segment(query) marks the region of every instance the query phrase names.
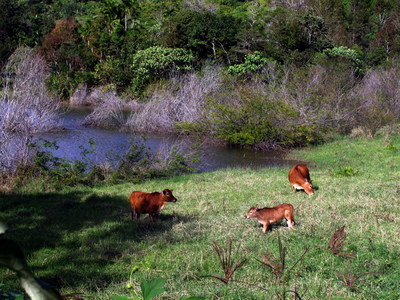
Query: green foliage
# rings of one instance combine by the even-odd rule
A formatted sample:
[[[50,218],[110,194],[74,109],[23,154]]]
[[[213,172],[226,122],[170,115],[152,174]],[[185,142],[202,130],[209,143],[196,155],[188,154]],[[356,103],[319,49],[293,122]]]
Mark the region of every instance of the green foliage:
[[[329,57],[332,57],[345,58],[350,60],[355,68],[356,71],[360,73],[364,71],[365,69],[365,65],[361,57],[360,53],[354,50],[344,46],[338,46],[340,47],[335,47],[330,49],[326,49],[322,52],[325,54]]]
[[[240,145],[252,145],[267,140],[280,140],[280,133],[277,127],[274,126],[272,118],[279,106],[275,103],[268,103],[259,98],[242,97],[240,105],[236,105],[216,103],[212,102],[208,105],[212,105],[213,110],[210,116],[213,130],[214,129],[217,137],[228,143]]]
[[[144,300],[148,300],[156,296],[157,296],[165,291],[163,287],[166,281],[167,280],[163,278],[159,278],[148,282],[144,281],[140,283],[140,285],[142,292],[143,298]]]
[[[94,75],[100,85],[104,85],[113,84],[119,88],[128,86],[132,78],[131,73],[129,69],[124,61],[120,59],[113,59],[111,58],[106,60],[99,62],[95,67]]]
[[[163,78],[173,71],[187,71],[192,69],[193,56],[189,51],[177,48],[178,49],[167,48],[157,46],[138,51],[132,58],[131,69],[133,74],[132,85],[133,90],[137,95],[141,95],[146,85],[152,81]]]
[[[25,298],[23,293],[19,291],[2,291],[2,288],[4,285],[0,283],[0,295],[1,299],[8,300],[24,300]]]
[[[18,37],[19,33],[23,30],[23,20],[22,16],[23,10],[22,6],[15,0],[0,0],[0,62],[1,62],[12,53],[14,49],[18,47]]]
[[[217,11],[214,13],[206,11],[200,12],[192,10],[182,10],[168,20],[172,28],[164,36],[165,44],[171,47],[179,47],[191,50],[197,59],[211,59],[219,61],[230,61],[230,57],[234,55],[231,50],[237,42],[236,36],[242,26],[240,20],[233,16],[224,14]]]
[[[72,95],[75,90],[80,84],[84,84],[89,86],[93,86],[95,84],[96,80],[93,72],[83,71],[68,71],[62,72],[52,73],[48,80],[48,85],[51,92],[55,95],[62,98],[62,99],[66,99]]]
[[[258,51],[256,51],[252,54],[247,55],[246,54],[244,63],[231,66],[227,69],[227,73],[232,75],[241,76],[249,76],[262,72],[262,71],[265,66],[270,60],[264,57],[262,53]]]
[[[223,141],[230,144],[242,146],[256,146],[263,143],[267,146],[301,146],[318,143],[322,141],[323,128],[313,125],[306,124],[298,121],[298,113],[294,108],[283,101],[268,98],[268,96],[259,94],[258,92],[245,89],[240,89],[238,93],[234,96],[227,96],[225,93],[213,95],[213,99],[209,99],[206,105],[207,116],[206,121],[192,124],[181,124],[180,128],[182,131],[197,132],[210,132]]]
[[[141,296],[140,298],[144,300],[149,300],[167,291],[162,287],[166,284],[166,279],[162,278],[157,278],[150,281],[140,281]],[[131,271],[130,275],[129,282],[126,287],[131,294],[131,296],[115,296],[117,295],[112,296],[112,299],[119,300],[128,300],[135,299],[139,298],[138,293],[133,290],[134,286],[134,281],[133,274],[140,270],[139,266],[134,266]],[[187,298],[180,298],[180,300],[202,300],[205,298],[192,297]]]
[[[320,51],[327,47],[331,44],[328,34],[328,30],[325,22],[323,18],[315,15],[312,10],[301,12],[294,10],[280,8],[273,11],[272,16],[271,23],[267,31],[267,39],[271,41],[270,43],[263,45],[266,53],[271,57],[280,62],[289,63],[294,63],[297,65],[302,65],[308,61],[316,51]]]
[[[131,143],[129,150],[125,154],[115,159],[119,162],[115,170],[112,174],[112,182],[131,181],[139,182],[145,179],[159,177],[166,177],[178,175],[195,171],[197,169],[193,166],[199,161],[198,155],[194,153],[185,154],[180,151],[177,146],[172,146],[167,153],[161,154],[153,151],[141,141]]]
[[[81,150],[81,160],[72,160],[62,159],[53,155],[52,151],[56,150],[60,147],[55,142],[51,142],[46,140],[40,139],[38,143],[31,146],[36,148],[35,155],[33,159],[34,165],[30,168],[31,176],[48,176],[53,184],[59,188],[63,186],[73,186],[81,184],[88,185],[95,183],[88,180],[91,179],[98,179],[102,177],[99,173],[99,170],[94,165],[90,158],[96,151],[96,144],[94,140],[90,139],[89,142],[89,149],[82,146],[78,146]],[[25,179],[29,180],[29,176]]]
[[[359,172],[359,171],[354,169],[354,168],[350,166],[345,166],[347,167],[344,167],[337,169],[333,171],[333,176],[341,178],[342,177],[349,177],[357,175]]]
[[[97,147],[96,142],[92,139],[88,139],[89,147],[79,146],[81,153],[80,159],[72,160],[64,159],[57,157],[52,153],[60,147],[54,142],[41,139],[31,146],[34,150],[33,164],[25,169],[19,168],[17,172],[16,185],[23,185],[37,177],[44,177],[48,179],[46,183],[46,189],[51,186],[57,190],[67,186],[105,184],[109,182],[117,183],[123,181],[140,182],[146,179],[160,177],[168,177],[197,171],[196,165],[199,161],[199,157],[197,152],[187,153],[183,153],[179,147],[174,145],[164,153],[160,153],[153,151],[142,141],[133,141],[130,146],[127,152],[121,155],[116,155],[108,152],[107,159],[111,166],[115,166],[109,169],[105,168],[100,164],[96,164],[93,160]]]
[[[394,145],[392,141],[388,142],[384,147],[385,150],[396,152],[397,150],[396,146]]]

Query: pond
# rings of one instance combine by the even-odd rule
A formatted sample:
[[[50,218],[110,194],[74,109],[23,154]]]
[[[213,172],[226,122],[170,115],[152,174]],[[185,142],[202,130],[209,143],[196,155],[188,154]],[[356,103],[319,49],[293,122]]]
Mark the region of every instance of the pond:
[[[72,160],[81,159],[82,146],[87,149],[90,149],[89,140],[92,139],[96,142],[96,152],[90,157],[94,162],[99,163],[104,162],[107,158],[107,154],[111,151],[115,154],[120,155],[126,153],[132,141],[140,139],[140,135],[125,131],[95,128],[89,128],[82,125],[84,119],[91,110],[82,108],[72,108],[60,116],[61,125],[65,130],[43,134],[41,137],[49,141],[55,142],[60,147],[56,150],[53,150],[53,154],[58,157]],[[219,169],[233,167],[248,168],[271,167],[290,166],[298,162],[297,161],[285,159],[283,152],[273,152],[259,151],[229,147],[219,144],[211,143],[207,143],[200,146],[202,159],[198,166],[200,172],[205,172]],[[176,143],[192,144],[193,140],[187,137],[183,137],[158,134],[146,134],[144,141],[147,146],[156,152],[169,147]]]

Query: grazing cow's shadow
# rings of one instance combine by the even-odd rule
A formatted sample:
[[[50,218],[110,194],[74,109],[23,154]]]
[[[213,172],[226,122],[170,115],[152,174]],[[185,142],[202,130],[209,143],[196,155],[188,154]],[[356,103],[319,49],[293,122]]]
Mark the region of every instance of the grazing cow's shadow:
[[[297,192],[298,194],[298,192],[307,194],[304,189],[296,189],[294,190],[296,194]],[[319,190],[319,186],[314,186],[313,184],[313,189],[314,191],[318,191]]]
[[[16,241],[21,247],[27,257],[32,257],[43,248],[57,249],[58,253],[44,264],[32,264],[36,274],[43,268],[48,271],[45,281],[49,282],[56,288],[60,288],[67,282],[72,289],[87,281],[90,272],[92,286],[96,286],[116,280],[112,274],[101,272],[108,266],[133,255],[139,255],[143,246],[139,243],[161,239],[166,240],[170,243],[182,243],[183,235],[179,232],[172,230],[175,225],[182,224],[182,229],[186,228],[185,223],[196,222],[197,216],[189,214],[180,214],[164,212],[152,222],[143,214],[139,220],[131,220],[130,208],[126,198],[118,195],[81,191],[74,192],[17,194],[6,194],[0,193],[0,218],[8,224],[9,230],[5,233],[5,237]],[[16,278],[12,275],[6,277],[6,283],[14,282]],[[82,272],[82,268],[93,271]]]
[[[131,232],[130,239],[137,241],[141,241],[150,235],[154,235],[167,232],[172,229],[175,224],[186,223],[194,221],[197,217],[194,215],[181,215],[176,213],[174,214],[163,214],[156,216],[151,220],[148,215],[141,215],[139,219],[133,219],[133,221],[130,217],[127,226],[127,233]]]
[[[274,230],[279,230],[283,228],[292,229],[288,227],[287,221],[279,221],[281,222],[277,222],[270,224],[267,230],[267,232],[272,232]],[[263,225],[259,223],[256,225],[254,225],[258,228],[262,228],[263,226]],[[295,221],[295,226],[293,227],[299,226],[299,223]]]

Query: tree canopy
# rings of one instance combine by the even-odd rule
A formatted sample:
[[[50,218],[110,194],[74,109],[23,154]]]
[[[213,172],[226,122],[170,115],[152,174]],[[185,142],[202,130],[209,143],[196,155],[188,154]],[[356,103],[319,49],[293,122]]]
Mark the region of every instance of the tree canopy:
[[[20,45],[40,48],[52,69],[51,88],[60,91],[62,97],[67,97],[83,81],[90,86],[113,84],[119,91],[132,90],[138,71],[132,69],[136,58],[147,49],[182,49],[193,55],[193,67],[198,68],[206,61],[213,61],[228,67],[246,63],[247,56],[256,53],[267,59],[286,65],[302,66],[313,61],[314,57],[325,50],[346,48],[356,51],[371,66],[381,65],[389,59],[398,57],[400,49],[400,3],[396,0],[330,0],[278,1],[254,0],[250,1],[228,0],[169,0],[165,1],[143,0],[107,0],[95,1],[77,0],[73,1],[61,0],[14,0],[8,1],[0,0],[0,61],[4,64],[10,54]],[[152,81],[165,77],[165,72],[152,72]],[[145,79],[143,85],[151,82]]]

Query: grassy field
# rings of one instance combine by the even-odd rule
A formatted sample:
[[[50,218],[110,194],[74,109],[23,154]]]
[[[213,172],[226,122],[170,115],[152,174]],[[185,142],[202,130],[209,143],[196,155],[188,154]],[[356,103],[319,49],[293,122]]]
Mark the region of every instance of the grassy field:
[[[137,265],[140,270],[133,275],[134,291],[139,291],[139,281],[163,277],[167,279],[161,299],[178,299],[182,297],[195,296],[213,299],[294,299],[294,288],[303,299],[400,299],[400,137],[394,137],[390,144],[381,139],[343,139],[318,147],[290,153],[290,158],[303,159],[308,162],[316,192],[314,196],[290,190],[287,178],[289,168],[231,169],[209,173],[189,175],[162,180],[153,180],[138,184],[123,184],[104,187],[88,187],[68,188],[59,192],[39,192],[33,186],[12,194],[0,194],[0,219],[6,221],[10,228],[5,236],[16,240],[23,246],[29,263],[37,275],[60,289],[62,294],[82,292],[86,299],[111,299],[111,295],[130,295],[125,288],[132,268]],[[159,191],[165,188],[173,189],[178,202],[167,204],[159,219],[152,223],[144,216],[137,222],[130,219],[128,198],[132,190]],[[295,209],[296,226],[290,230],[283,221],[263,235],[259,222],[243,218],[250,206],[271,207],[283,203],[291,203]],[[237,263],[242,259],[248,259],[233,275],[234,280],[226,284],[210,275],[225,276],[212,242],[227,250],[228,240],[232,240],[232,260]],[[332,234],[344,225],[347,233],[344,246],[336,256],[328,248]],[[285,266],[276,272],[260,262],[269,252],[271,262],[278,266],[279,252],[279,240],[286,249]],[[15,275],[6,269],[0,268],[0,281],[3,290],[19,288]]]

